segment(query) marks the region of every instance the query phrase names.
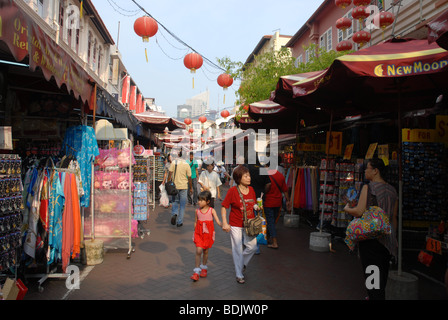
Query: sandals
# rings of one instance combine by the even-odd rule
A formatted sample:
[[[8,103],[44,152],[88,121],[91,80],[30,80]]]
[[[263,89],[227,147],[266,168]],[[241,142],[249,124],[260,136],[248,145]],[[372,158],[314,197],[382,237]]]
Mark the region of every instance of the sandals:
[[[246,283],[245,282],[245,279],[243,278],[239,278],[237,277],[236,279],[237,283],[242,284]]]
[[[279,248],[277,244],[277,246],[275,246],[271,244],[270,245],[269,243],[268,248],[274,249],[278,249]]]

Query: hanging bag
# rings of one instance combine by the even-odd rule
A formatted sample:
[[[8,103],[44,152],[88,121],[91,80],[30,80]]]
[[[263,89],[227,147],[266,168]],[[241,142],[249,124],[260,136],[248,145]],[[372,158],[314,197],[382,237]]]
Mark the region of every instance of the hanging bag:
[[[176,163],[175,168],[174,175],[171,181],[169,181],[165,184],[165,188],[168,195],[174,196],[178,194],[178,191],[174,182],[176,174],[177,168],[177,160]]]
[[[353,219],[347,227],[345,242],[352,251],[354,249],[357,242],[367,240],[374,239],[391,234],[391,227],[387,213],[377,205],[376,197],[372,195],[369,186],[367,200],[368,207],[361,217]]]
[[[242,194],[237,185],[237,189],[243,204],[244,215],[243,220],[244,221],[243,226],[247,235],[253,237],[255,237],[259,235],[263,230],[263,220],[257,213],[254,218],[250,219],[247,218],[247,216],[246,205]]]

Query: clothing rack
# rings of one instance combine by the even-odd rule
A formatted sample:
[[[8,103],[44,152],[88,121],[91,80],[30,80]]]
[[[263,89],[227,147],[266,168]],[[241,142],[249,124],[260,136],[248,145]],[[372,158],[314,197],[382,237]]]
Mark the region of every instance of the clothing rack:
[[[38,283],[38,292],[44,292],[43,283],[48,279],[53,278],[60,279],[64,279],[68,278],[71,274],[58,272],[58,268],[62,265],[60,261],[56,264],[52,268],[50,264],[46,263],[45,272],[36,274],[26,274],[25,277],[28,278],[39,278]],[[53,170],[57,172],[62,172],[67,173],[76,174],[75,170],[63,168],[58,168],[53,166],[51,167],[45,167],[41,169],[46,170]],[[82,221],[81,228],[83,228],[83,220]],[[51,160],[52,164],[54,165],[53,161]],[[49,253],[47,251],[47,258]],[[84,218],[81,216],[82,219]],[[79,202],[79,197],[78,200]]]

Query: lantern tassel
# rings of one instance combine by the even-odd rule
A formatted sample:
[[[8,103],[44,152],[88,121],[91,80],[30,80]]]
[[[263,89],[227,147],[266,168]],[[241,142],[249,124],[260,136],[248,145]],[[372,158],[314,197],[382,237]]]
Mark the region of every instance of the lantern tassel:
[[[226,99],[226,95],[224,94],[223,104],[225,105],[226,101],[225,103]]]
[[[80,7],[80,17],[83,18],[83,0],[81,0]]]
[[[145,47],[145,52],[146,60],[147,64],[149,62],[147,50]]]
[[[194,89],[195,84],[194,83],[194,76],[192,79],[192,88]]]

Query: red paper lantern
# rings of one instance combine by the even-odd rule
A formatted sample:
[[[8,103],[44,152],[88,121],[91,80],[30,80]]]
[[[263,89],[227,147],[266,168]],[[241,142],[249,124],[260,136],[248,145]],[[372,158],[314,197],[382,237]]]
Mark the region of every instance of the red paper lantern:
[[[338,52],[352,50],[353,46],[352,42],[347,40],[346,40],[339,42],[336,48],[336,49]]]
[[[352,26],[352,20],[346,17],[345,17],[338,19],[336,22],[336,28],[344,31]]]
[[[224,88],[224,90],[227,90],[232,85],[234,81],[232,77],[228,74],[222,74],[218,77],[217,81],[219,85],[220,86]]]
[[[383,30],[389,26],[394,22],[395,18],[393,13],[382,11],[384,12],[380,12],[379,19],[379,24],[380,26]]]
[[[191,70],[191,73],[195,73],[196,71],[197,70],[201,68],[203,64],[203,58],[198,54],[193,52],[189,54],[184,57],[184,64],[186,68]]]
[[[363,31],[357,31],[353,36],[353,41],[358,44],[362,47],[364,44],[368,43],[371,39],[371,35],[369,32]]]
[[[192,128],[190,128],[189,131],[190,134],[193,134],[194,133],[194,129]]]
[[[335,5],[343,9],[344,9],[350,5],[351,5],[352,1],[353,0],[335,0]]]
[[[224,118],[230,117],[228,116],[230,115],[229,111],[225,110],[221,112],[221,116]]]
[[[158,29],[158,25],[156,21],[152,18],[148,16],[144,16],[137,19],[134,24],[134,29],[135,33],[141,37],[142,37],[144,43],[145,42],[149,42],[149,38],[154,36],[157,33]]]
[[[191,73],[196,73],[196,69],[197,70],[201,68],[203,64],[203,60],[202,56],[194,52],[189,54],[184,57],[184,64],[187,69],[190,69]],[[194,90],[194,76],[192,80],[193,85],[192,86]]]
[[[371,4],[371,0],[353,0],[353,4],[356,6],[367,6]]]
[[[370,16],[370,13],[367,12],[367,8],[364,6],[357,6],[359,7],[355,7],[352,11],[352,16],[354,19],[358,19],[360,22]]]
[[[201,123],[205,123],[207,120],[207,118],[205,116],[201,116],[200,118],[199,116],[199,120]]]
[[[191,125],[192,121],[190,118],[186,118],[184,121],[184,122],[187,126],[190,125]]]

